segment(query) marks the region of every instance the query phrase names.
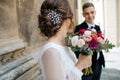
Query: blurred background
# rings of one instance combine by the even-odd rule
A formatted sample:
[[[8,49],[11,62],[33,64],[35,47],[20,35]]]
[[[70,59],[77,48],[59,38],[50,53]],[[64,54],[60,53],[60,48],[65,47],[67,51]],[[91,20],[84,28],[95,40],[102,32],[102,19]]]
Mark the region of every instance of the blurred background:
[[[42,78],[40,70],[38,70],[38,62],[37,60],[40,49],[44,42],[44,39],[39,34],[37,17],[39,13],[41,4],[45,0],[0,0],[0,80],[42,80]],[[95,23],[99,25],[100,25],[101,28],[104,36],[110,40],[110,41],[116,45],[116,47],[112,49],[109,53],[104,52],[106,62],[106,66],[103,70],[101,77],[101,80],[120,80],[120,75],[119,77],[120,71],[120,67],[119,69],[120,63],[120,58],[119,60],[120,51],[119,53],[120,47],[120,0],[69,0],[72,9],[74,13],[74,15],[75,25],[80,24],[84,19],[82,16],[82,5],[86,2],[91,2],[95,5],[96,11],[96,16]]]

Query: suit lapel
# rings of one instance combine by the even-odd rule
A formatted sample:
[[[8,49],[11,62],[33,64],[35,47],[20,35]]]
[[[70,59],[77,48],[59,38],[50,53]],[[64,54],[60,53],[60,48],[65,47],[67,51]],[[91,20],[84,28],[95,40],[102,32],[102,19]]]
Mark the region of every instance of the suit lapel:
[[[95,25],[95,28],[98,33],[100,31],[99,26]]]
[[[87,27],[88,29],[88,26],[86,22],[84,20],[83,25],[82,27],[86,29]]]

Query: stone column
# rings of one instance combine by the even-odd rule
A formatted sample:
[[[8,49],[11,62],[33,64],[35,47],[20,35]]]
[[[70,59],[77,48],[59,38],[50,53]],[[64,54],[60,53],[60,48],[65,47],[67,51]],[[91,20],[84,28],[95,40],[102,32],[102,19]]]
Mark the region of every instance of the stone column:
[[[110,41],[116,45],[117,45],[117,17],[119,17],[115,14],[117,14],[117,8],[116,4],[117,6],[117,1],[115,0],[108,0],[110,1],[104,0],[104,17],[105,21],[104,19],[105,23],[105,37],[109,39]]]
[[[32,26],[30,30],[29,24],[33,24],[33,22],[31,23],[29,23],[31,19],[33,13],[34,7],[34,0],[29,0],[31,1],[27,0],[16,0],[17,15],[18,18],[17,19],[19,27],[19,32],[20,38],[21,38],[25,41],[29,42],[30,41],[30,37],[32,33],[31,30],[33,30],[33,29]]]
[[[82,5],[87,2],[93,2],[93,0],[82,0]]]
[[[18,20],[19,30],[20,38],[24,39],[23,40],[28,42],[30,46],[37,45],[37,44],[41,44],[42,40],[41,42],[41,35],[39,34],[38,25],[38,14],[40,13],[39,10],[40,12],[40,7],[43,1],[44,0],[17,0],[16,2],[17,6],[16,4],[17,10],[17,14]]]
[[[7,39],[15,37],[18,37],[18,27],[17,23],[16,10],[16,0],[0,0],[0,41],[2,40],[5,41],[3,40]]]
[[[77,13],[77,0],[71,0],[70,2],[69,0],[70,6],[73,12],[73,16],[75,17],[73,17],[76,25],[77,22],[77,17],[78,17],[76,13]]]
[[[117,0],[117,12],[118,10],[117,15],[117,45],[120,46],[120,0]]]

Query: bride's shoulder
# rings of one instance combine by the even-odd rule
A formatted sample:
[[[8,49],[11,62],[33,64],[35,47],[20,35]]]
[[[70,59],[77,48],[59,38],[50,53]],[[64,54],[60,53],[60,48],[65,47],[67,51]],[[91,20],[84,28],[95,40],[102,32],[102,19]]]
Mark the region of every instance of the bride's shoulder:
[[[48,49],[50,50],[54,48],[58,48],[57,47],[54,43],[49,42],[47,43],[43,46],[42,50],[44,50],[44,51]]]
[[[52,52],[60,49],[59,48],[59,47],[53,43],[49,42],[47,43],[42,47],[41,52],[41,53],[48,52]]]
[[[41,54],[42,54],[42,57],[51,58],[49,57],[53,58],[59,56],[60,56],[60,52],[59,48],[55,45],[49,44],[45,44],[43,47]]]

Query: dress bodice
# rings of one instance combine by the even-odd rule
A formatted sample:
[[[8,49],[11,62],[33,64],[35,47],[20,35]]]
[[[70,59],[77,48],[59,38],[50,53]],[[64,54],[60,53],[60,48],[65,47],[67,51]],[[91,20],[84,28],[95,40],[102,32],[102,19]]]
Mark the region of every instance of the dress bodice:
[[[45,44],[41,50],[39,60],[39,66],[42,72],[42,74],[45,80],[46,80],[45,72],[44,69],[42,59],[42,57],[45,51],[50,48],[54,50],[55,49],[57,49],[59,52],[61,60],[61,64],[62,68],[61,66],[64,78],[68,77],[67,76],[71,71],[74,67],[77,60],[75,57],[75,56],[71,50],[66,46],[64,46],[51,42],[49,42]],[[70,79],[65,79],[68,80]]]

